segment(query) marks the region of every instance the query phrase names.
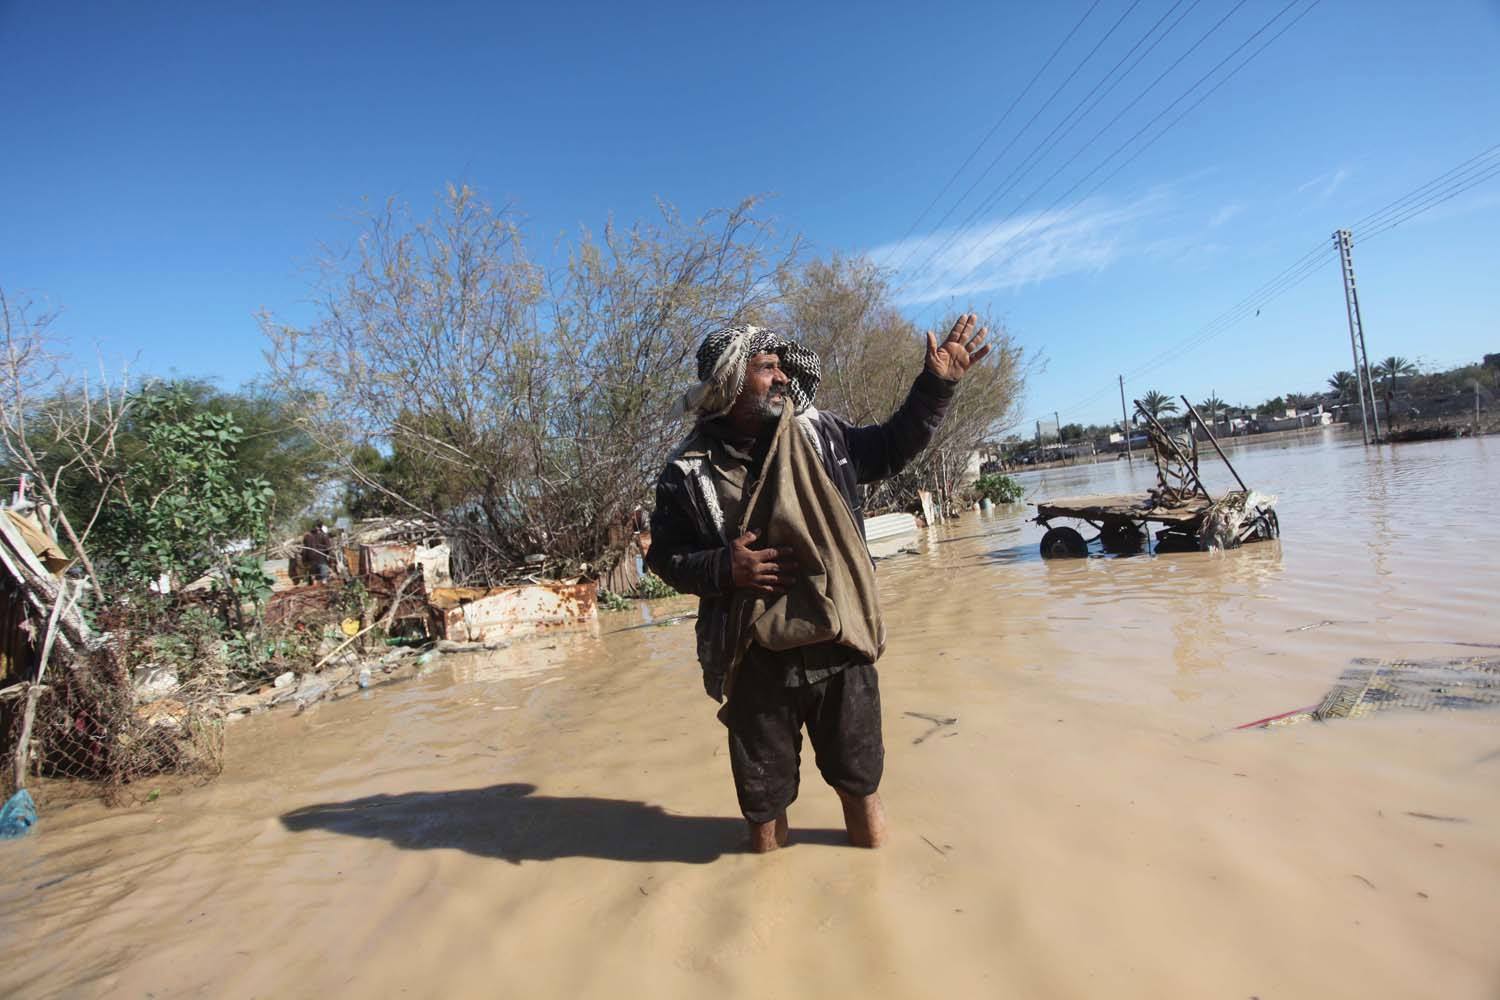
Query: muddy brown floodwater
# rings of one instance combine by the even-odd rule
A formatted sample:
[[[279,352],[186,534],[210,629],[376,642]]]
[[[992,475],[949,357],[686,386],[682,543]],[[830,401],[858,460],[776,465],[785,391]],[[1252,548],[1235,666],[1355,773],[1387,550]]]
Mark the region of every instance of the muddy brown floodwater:
[[[837,803],[807,762],[790,848],[766,857],[746,856],[719,725],[698,683],[690,623],[631,630],[643,611],[605,615],[594,631],[549,637],[494,654],[440,659],[425,676],[293,716],[274,714],[233,724],[222,779],[130,809],[80,804],[45,815],[32,837],[3,846],[0,994],[30,996],[357,996],[1404,997],[1493,998],[1500,994],[1500,713],[1385,711],[1362,718],[1240,732],[1236,725],[1317,702],[1356,658],[1427,660],[1482,655],[1500,640],[1495,601],[1500,438],[1366,450],[1332,436],[1233,453],[1248,481],[1281,497],[1282,540],[1232,552],[1041,563],[1024,511],[967,516],[924,537],[920,553],[884,560],[879,575],[892,639],[882,666],[892,844],[878,853],[842,847]],[[1144,487],[1145,469],[1115,462],[1026,478],[1032,497]],[[660,618],[693,607],[676,600],[649,609]]]

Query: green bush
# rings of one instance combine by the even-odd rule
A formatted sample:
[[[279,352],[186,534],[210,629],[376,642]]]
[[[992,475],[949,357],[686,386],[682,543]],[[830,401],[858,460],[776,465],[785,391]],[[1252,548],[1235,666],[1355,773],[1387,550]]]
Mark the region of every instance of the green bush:
[[[988,499],[997,504],[1008,504],[1020,502],[1025,496],[1023,486],[1013,478],[1003,473],[994,473],[981,476],[973,485],[973,490],[979,497]]]
[[[598,605],[606,611],[621,611],[630,608],[630,602],[626,597],[609,591],[600,591],[598,595]]]
[[[641,579],[636,589],[636,597],[649,600],[678,596],[678,591],[661,579],[648,571]]]

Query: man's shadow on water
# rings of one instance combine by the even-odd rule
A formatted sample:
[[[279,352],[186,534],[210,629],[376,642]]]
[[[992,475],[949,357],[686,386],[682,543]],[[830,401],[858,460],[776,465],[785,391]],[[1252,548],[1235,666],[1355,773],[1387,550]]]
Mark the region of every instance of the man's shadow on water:
[[[298,808],[279,817],[285,827],[294,832],[321,830],[352,836],[383,839],[402,849],[456,848],[475,855],[511,861],[587,857],[636,862],[670,861],[699,864],[746,851],[747,828],[742,818],[675,815],[643,802],[586,797],[535,796],[536,786],[521,782],[473,789],[380,795]],[[846,845],[846,832],[839,829],[793,829],[791,843]]]

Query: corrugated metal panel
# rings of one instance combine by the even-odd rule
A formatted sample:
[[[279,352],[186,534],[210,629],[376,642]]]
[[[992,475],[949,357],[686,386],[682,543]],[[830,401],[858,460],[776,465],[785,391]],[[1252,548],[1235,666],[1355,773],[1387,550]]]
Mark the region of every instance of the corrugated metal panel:
[[[414,545],[396,542],[380,542],[361,546],[361,571],[366,574],[380,574],[407,569],[414,564],[416,549]]]
[[[873,542],[902,535],[915,535],[918,529],[916,518],[910,513],[893,513],[865,519],[865,530],[867,541]]]
[[[591,582],[579,583],[549,582],[477,593],[469,588],[440,589],[431,595],[434,607],[448,606],[443,615],[446,638],[457,641],[486,641],[591,620],[597,617],[597,585]]]

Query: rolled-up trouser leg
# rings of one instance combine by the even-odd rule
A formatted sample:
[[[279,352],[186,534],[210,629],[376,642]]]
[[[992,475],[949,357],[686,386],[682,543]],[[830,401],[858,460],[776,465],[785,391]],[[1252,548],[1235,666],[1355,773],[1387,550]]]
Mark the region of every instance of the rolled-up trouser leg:
[[[803,718],[812,741],[818,768],[826,782],[839,791],[860,798],[873,794],[878,788],[883,774],[884,755],[877,671],[873,664],[849,666],[804,690]]]
[[[798,689],[785,687],[770,670],[743,669],[735,682],[727,713],[729,753],[739,803],[743,816],[752,823],[766,823],[780,816],[797,797],[802,736]]]

